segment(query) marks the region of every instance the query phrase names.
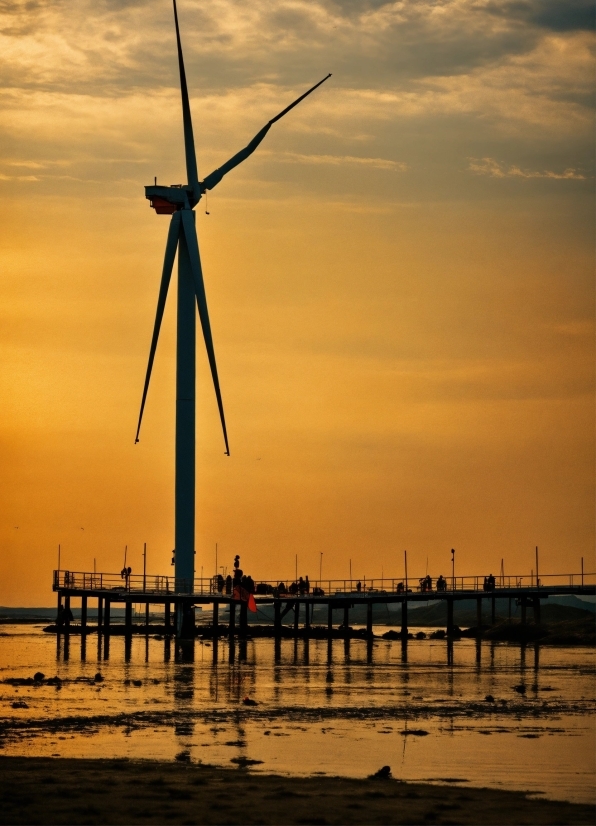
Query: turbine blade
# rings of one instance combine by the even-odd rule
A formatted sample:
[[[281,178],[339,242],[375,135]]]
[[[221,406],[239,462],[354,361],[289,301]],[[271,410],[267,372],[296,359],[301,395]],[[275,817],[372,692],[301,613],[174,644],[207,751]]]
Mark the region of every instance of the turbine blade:
[[[191,186],[197,202],[200,198],[201,193],[198,181],[198,175],[192,123],[189,100],[185,70],[181,43],[177,11],[176,0],[173,0],[178,56],[182,104],[185,150],[188,185]]]
[[[176,212],[171,219],[166,246],[155,320],[144,387],[136,435],[135,443],[139,442],[139,436],[150,380],[159,334],[164,312],[168,289],[179,239],[180,227],[180,212]]]
[[[249,157],[254,152],[265,136],[273,124],[279,120],[293,108],[297,105],[330,77],[331,73],[316,84],[268,122],[249,143],[245,148],[241,150],[220,167],[206,177],[201,183],[201,191],[210,190],[221,181],[222,177]]]
[[[226,454],[230,456],[226,424],[219,382],[211,329],[208,312],[206,295],[199,253],[195,222],[195,213],[190,210],[184,209],[179,213],[182,217],[182,224],[187,246],[192,270],[198,309],[218,406],[226,450]]]

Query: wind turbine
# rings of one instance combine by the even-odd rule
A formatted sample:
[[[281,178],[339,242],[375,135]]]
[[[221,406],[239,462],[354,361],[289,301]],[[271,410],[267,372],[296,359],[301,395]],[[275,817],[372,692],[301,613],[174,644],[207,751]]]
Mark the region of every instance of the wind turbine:
[[[195,534],[195,401],[196,301],[222,425],[226,456],[230,454],[228,439],[198,245],[194,209],[205,192],[214,188],[224,176],[253,153],[274,123],[281,118],[332,75],[327,76],[269,121],[246,146],[215,171],[199,181],[189,100],[176,4],[173,0],[180,80],[187,178],[187,185],[145,186],[145,195],[156,214],[171,214],[154,326],[141,404],[135,443],[139,441],[139,436],[156,349],[175,257],[178,251],[177,336],[176,363],[175,503],[175,575],[177,592],[192,593],[194,576]]]

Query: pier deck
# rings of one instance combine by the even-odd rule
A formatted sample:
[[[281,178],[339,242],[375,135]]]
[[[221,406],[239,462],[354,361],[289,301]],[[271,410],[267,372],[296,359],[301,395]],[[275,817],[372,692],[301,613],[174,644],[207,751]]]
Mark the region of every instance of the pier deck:
[[[497,577],[492,587],[487,588],[484,576],[455,577],[445,580],[441,589],[427,589],[423,579],[326,580],[313,582],[301,590],[293,582],[288,588],[283,582],[257,582],[252,595],[257,606],[274,605],[274,633],[281,635],[283,620],[291,611],[294,629],[298,633],[302,607],[304,630],[309,631],[314,606],[327,606],[327,630],[333,633],[333,611],[342,610],[344,628],[348,628],[350,608],[359,605],[367,605],[366,634],[373,636],[373,604],[401,604],[401,632],[404,637],[408,634],[408,604],[444,600],[447,604],[447,634],[454,632],[453,603],[463,600],[476,600],[478,627],[482,627],[483,603],[488,600],[491,606],[491,623],[495,622],[496,598],[514,601],[521,607],[521,623],[526,624],[527,607],[531,607],[535,621],[540,623],[540,604],[549,597],[565,595],[596,596],[596,573],[547,575],[537,579],[535,575]],[[214,637],[219,633],[219,607],[229,606],[229,636],[247,633],[247,593],[229,592],[217,577],[183,581],[165,576],[111,574],[55,570],[52,586],[58,597],[58,632],[69,633],[71,598],[81,599],[81,633],[88,633],[87,608],[89,599],[97,600],[97,631],[107,635],[111,633],[110,609],[112,605],[125,605],[125,633],[133,631],[132,605],[145,605],[145,625],[149,626],[150,605],[163,606],[166,630],[182,638],[195,636],[194,606],[212,606]],[[236,622],[236,605],[239,609],[238,626]]]

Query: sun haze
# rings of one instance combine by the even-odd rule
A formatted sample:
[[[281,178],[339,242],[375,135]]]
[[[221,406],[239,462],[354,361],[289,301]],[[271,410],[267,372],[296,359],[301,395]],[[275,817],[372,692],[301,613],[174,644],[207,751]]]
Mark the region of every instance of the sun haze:
[[[330,71],[333,77],[271,130],[254,155],[225,178],[197,208],[197,226],[231,449],[226,457],[203,344],[198,347],[196,572],[214,573],[214,547],[229,568],[236,553],[255,578],[293,578],[296,553],[300,572],[318,576],[321,551],[324,577],[369,576],[400,576],[406,547],[413,575],[449,573],[453,546],[459,575],[490,572],[529,573],[539,544],[543,573],[592,568],[594,548],[593,205],[592,6],[583,0],[510,2],[261,2],[181,0],[179,11],[201,179],[238,150],[277,112]],[[133,444],[169,219],[150,211],[143,185],[185,183],[183,137],[172,8],[168,0],[17,3],[0,11],[1,340],[0,605],[47,605],[59,543],[63,568],[120,571],[126,544],[129,564],[139,572],[144,541],[149,572],[168,573],[173,543],[175,292],[170,292],[139,444]]]

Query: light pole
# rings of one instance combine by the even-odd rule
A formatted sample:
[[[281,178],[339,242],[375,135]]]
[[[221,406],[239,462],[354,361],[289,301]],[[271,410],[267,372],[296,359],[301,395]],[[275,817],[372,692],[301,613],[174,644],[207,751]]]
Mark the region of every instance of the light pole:
[[[452,562],[452,590],[455,590],[455,580],[454,569],[455,571],[454,565],[455,553],[455,549],[451,548]]]
[[[146,543],[144,543],[143,556],[143,591],[146,591],[146,558],[147,548]]]

